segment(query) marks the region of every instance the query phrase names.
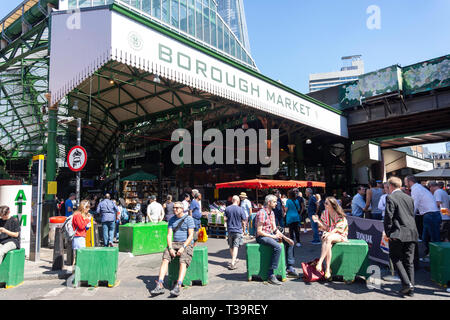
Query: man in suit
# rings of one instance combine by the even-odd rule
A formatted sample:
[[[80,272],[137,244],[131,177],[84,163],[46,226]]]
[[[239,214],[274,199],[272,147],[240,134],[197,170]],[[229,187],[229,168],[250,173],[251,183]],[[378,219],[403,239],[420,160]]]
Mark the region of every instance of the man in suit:
[[[386,197],[386,206],[384,222],[385,232],[389,239],[389,247],[390,257],[393,263],[396,268],[401,279],[403,288],[398,292],[403,296],[414,296],[414,252],[416,244],[418,240],[418,233],[415,221],[414,206],[414,202],[412,198],[401,191],[402,183],[401,178],[393,177],[388,180],[390,195]]]

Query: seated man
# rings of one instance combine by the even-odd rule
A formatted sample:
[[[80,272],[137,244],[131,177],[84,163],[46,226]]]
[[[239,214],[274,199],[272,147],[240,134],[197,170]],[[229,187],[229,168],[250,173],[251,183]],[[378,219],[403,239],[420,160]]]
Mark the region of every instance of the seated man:
[[[256,237],[256,241],[261,245],[267,245],[273,248],[271,266],[268,272],[268,282],[275,285],[281,285],[281,282],[276,277],[274,273],[278,266],[282,248],[280,244],[283,240],[287,241],[290,246],[294,245],[293,241],[285,236],[276,228],[275,215],[273,211],[277,204],[277,197],[273,195],[268,195],[265,199],[265,207],[259,211],[256,217],[257,232]],[[288,273],[296,273],[291,264],[288,270]],[[287,252],[292,254],[292,249]],[[291,261],[293,259],[287,259]]]
[[[19,237],[20,233],[20,225],[16,217],[10,217],[10,210],[8,206],[0,206],[0,265],[3,261],[4,257],[9,251],[17,249],[20,247],[20,241]]]
[[[159,279],[155,289],[151,291],[152,296],[163,294],[165,290],[163,285],[165,275],[167,274],[169,263],[178,256],[180,261],[179,272],[179,277],[176,285],[170,293],[174,296],[179,296],[181,287],[187,270],[192,260],[194,247],[193,246],[193,241],[195,225],[193,219],[189,214],[185,214],[183,208],[183,204],[177,201],[174,205],[175,216],[170,219],[168,226],[168,231],[167,240],[168,246],[163,255],[163,260],[160,268]]]

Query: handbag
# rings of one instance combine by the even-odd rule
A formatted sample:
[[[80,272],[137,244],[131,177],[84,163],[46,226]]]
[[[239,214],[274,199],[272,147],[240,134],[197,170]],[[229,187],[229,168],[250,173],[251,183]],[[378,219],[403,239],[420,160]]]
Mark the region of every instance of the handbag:
[[[306,263],[302,262],[301,265],[303,272],[303,281],[306,282],[315,282],[320,281],[324,279],[324,272],[322,271],[320,272],[316,270],[317,262],[318,264],[319,259]]]

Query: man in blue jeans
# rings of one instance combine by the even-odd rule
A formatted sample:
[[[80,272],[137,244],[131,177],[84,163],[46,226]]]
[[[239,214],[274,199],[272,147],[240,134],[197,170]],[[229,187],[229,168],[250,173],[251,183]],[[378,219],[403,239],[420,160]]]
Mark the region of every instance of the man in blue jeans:
[[[311,225],[313,232],[313,241],[310,243],[317,245],[321,244],[321,242],[319,236],[318,224],[313,221],[312,216],[316,215],[317,207],[317,200],[313,193],[313,191],[311,188],[307,188],[305,193],[307,198],[308,198],[307,210],[309,219],[311,223]]]
[[[440,242],[440,227],[442,220],[441,214],[436,202],[431,192],[420,184],[418,182],[416,177],[411,175],[405,178],[405,184],[411,191],[411,196],[414,201],[414,210],[423,216],[423,228],[422,239],[425,246],[425,255],[428,256],[429,252],[429,242]],[[429,262],[429,258],[427,256],[420,260],[424,262]]]
[[[280,256],[282,252],[282,247],[280,243],[284,240],[289,241],[289,245],[293,247],[293,241],[283,236],[283,234],[276,228],[275,215],[273,211],[277,204],[277,197],[273,195],[268,195],[265,199],[265,207],[259,211],[256,218],[257,231],[256,240],[260,245],[266,245],[273,248],[271,263],[271,266],[268,272],[268,283],[275,285],[280,285],[282,284],[275,276],[274,272],[278,267]],[[293,264],[296,261],[293,259],[293,250],[288,250],[289,257],[288,262]],[[296,273],[291,264],[288,273]]]
[[[113,247],[113,243],[116,217],[119,210],[118,208],[111,200],[110,194],[106,194],[104,200],[100,202],[97,208],[97,214],[101,214],[101,220],[103,232],[104,246],[107,247]]]

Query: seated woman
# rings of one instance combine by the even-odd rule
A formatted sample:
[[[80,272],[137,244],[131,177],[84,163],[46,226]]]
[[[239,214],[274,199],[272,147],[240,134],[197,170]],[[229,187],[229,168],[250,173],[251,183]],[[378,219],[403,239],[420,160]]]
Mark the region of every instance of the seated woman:
[[[0,264],[2,263],[5,256],[8,252],[16,249],[20,248],[20,226],[19,222],[17,218],[10,215],[10,208],[7,206],[0,206]]]
[[[330,266],[332,255],[332,246],[336,243],[349,241],[347,238],[348,234],[348,224],[345,213],[334,197],[327,197],[325,203],[325,210],[319,220],[317,214],[311,218],[319,225],[319,229],[323,231],[322,240],[322,247],[321,256],[317,264],[316,268],[318,271],[322,271],[322,265],[324,260],[326,259],[326,266],[325,277],[327,280],[331,278],[331,271]]]

